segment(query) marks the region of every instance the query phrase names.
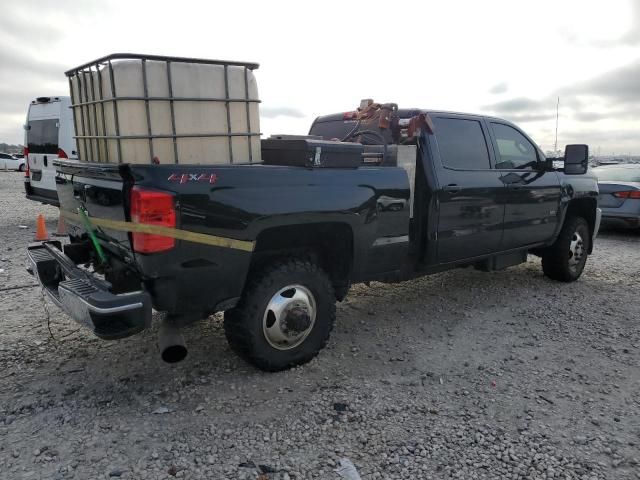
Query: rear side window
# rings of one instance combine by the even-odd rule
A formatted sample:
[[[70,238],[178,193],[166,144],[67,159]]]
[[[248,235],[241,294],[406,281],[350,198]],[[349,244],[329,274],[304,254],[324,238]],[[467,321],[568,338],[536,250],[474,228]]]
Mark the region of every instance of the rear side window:
[[[58,150],[58,129],[59,121],[56,119],[49,119],[45,120],[32,120],[28,122],[27,133],[27,140],[29,153],[36,153],[57,154]]]
[[[327,140],[335,138],[341,139],[355,128],[357,121],[345,121],[337,121],[315,122],[312,126],[309,132],[309,135],[313,135],[320,136]]]
[[[442,118],[435,117],[433,120],[438,147],[443,165],[448,168],[464,170],[491,169],[487,144],[479,121],[473,120]]]
[[[325,140],[341,139],[353,131],[357,124],[356,120],[332,120],[334,121],[315,122],[309,131],[309,135],[321,136]],[[356,137],[362,143],[368,145],[377,145],[381,144],[381,139],[377,136],[369,135],[365,135],[360,138]],[[385,139],[388,144],[393,142],[390,131],[387,129],[379,132]],[[364,130],[365,126],[360,126],[359,130]],[[352,137],[349,141],[355,141]]]
[[[528,140],[522,134],[512,127],[503,124],[491,123],[500,158],[496,164],[496,169],[522,169],[533,168],[536,164],[538,160],[536,150],[532,143]]]

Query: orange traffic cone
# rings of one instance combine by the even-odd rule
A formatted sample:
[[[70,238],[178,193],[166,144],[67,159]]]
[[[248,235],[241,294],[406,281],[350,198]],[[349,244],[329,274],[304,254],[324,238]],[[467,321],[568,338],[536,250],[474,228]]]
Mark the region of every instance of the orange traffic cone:
[[[49,235],[45,224],[45,220],[43,214],[39,214],[37,218],[35,240],[40,241],[49,240]]]
[[[57,228],[56,233],[53,235],[58,236],[66,236],[67,232],[66,231],[66,227],[65,223],[64,218],[61,214],[59,216]]]

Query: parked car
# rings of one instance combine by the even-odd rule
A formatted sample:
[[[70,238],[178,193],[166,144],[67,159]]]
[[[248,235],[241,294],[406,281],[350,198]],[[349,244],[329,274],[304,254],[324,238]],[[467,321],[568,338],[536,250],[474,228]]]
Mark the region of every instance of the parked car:
[[[56,176],[56,169],[53,162],[59,159],[74,160],[78,158],[76,148],[73,118],[73,114],[70,107],[71,101],[69,96],[58,96],[54,97],[39,97],[31,102],[28,108],[25,130],[25,153],[28,163],[28,167],[25,178],[25,192],[28,199],[58,206],[58,200],[55,180]]]
[[[25,167],[25,163],[24,159],[19,158],[11,154],[5,153],[0,153],[0,169],[7,170],[13,170],[24,171]]]
[[[358,119],[342,139],[373,137],[383,142],[382,146],[314,138],[264,139],[261,150],[263,163],[248,164],[248,158],[201,158],[185,163],[99,163],[58,161],[58,189],[61,213],[67,221],[70,243],[45,242],[28,247],[29,267],[52,300],[72,317],[103,339],[127,337],[150,327],[152,308],[164,313],[159,335],[160,352],[166,361],[180,361],[187,351],[178,329],[184,325],[224,310],[224,331],[232,348],[257,367],[272,372],[310,361],[327,342],[335,320],[335,302],[344,299],[353,283],[372,281],[396,282],[468,265],[484,271],[495,271],[525,262],[529,253],[541,256],[544,275],[561,282],[578,280],[592,251],[599,224],[597,179],[587,173],[588,151],[587,145],[567,145],[562,170],[555,169],[531,138],[509,121],[481,115],[421,110],[409,119],[386,122],[394,109],[385,107],[379,123],[382,133],[361,129]],[[108,57],[67,72],[72,84],[91,75],[95,65],[111,63]],[[169,108],[156,110],[155,123],[171,122]],[[152,60],[176,65],[181,59],[153,56]],[[387,125],[408,128],[386,135]],[[154,144],[150,134],[141,146]],[[376,165],[364,162],[379,156]],[[247,78],[248,65],[238,83]],[[239,65],[210,61],[214,65]]]
[[[591,169],[598,179],[599,192],[599,203],[602,210],[602,223],[607,226],[640,229],[640,164],[618,164],[598,167]]]

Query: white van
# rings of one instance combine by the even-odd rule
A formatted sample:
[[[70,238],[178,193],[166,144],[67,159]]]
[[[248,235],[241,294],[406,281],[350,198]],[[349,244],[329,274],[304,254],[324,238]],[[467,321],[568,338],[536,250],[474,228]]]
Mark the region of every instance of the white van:
[[[58,206],[58,200],[55,180],[56,176],[56,169],[53,163],[57,158],[74,159],[78,158],[76,145],[70,96],[58,96],[54,97],[39,97],[30,103],[27,114],[27,120],[25,126],[25,157],[27,164],[25,183],[26,198]]]

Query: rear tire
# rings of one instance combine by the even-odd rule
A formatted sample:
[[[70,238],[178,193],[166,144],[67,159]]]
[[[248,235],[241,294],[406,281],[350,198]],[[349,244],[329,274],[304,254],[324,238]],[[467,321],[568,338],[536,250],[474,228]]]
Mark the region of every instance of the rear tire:
[[[309,362],[326,345],[335,321],[335,296],[333,288],[326,273],[309,260],[291,259],[270,264],[254,275],[237,306],[224,314],[224,329],[228,342],[234,351],[261,370],[278,371]]]
[[[542,266],[544,274],[548,277],[552,279],[564,282],[571,282],[576,280],[580,277],[585,266],[591,242],[589,226],[584,218],[578,216],[574,216],[566,219],[559,235],[554,244],[547,248],[542,253]]]

